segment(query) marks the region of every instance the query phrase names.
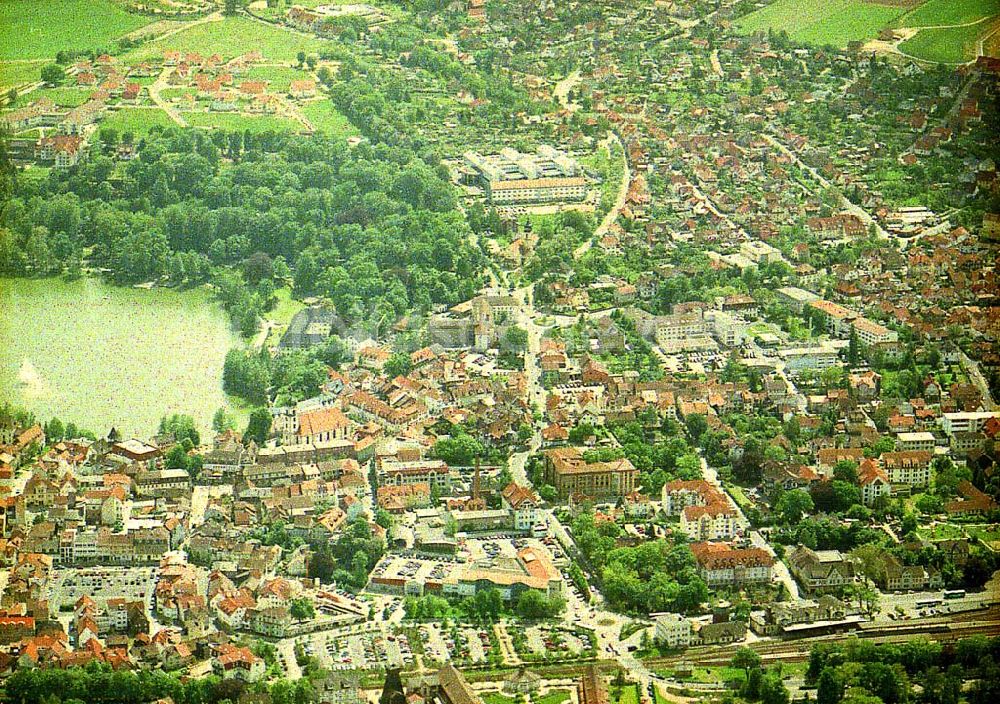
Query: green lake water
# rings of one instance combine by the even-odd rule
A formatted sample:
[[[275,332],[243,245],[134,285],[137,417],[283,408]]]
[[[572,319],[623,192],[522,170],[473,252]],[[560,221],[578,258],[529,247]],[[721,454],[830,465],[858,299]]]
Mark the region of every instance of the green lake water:
[[[55,416],[101,435],[114,426],[123,434],[146,438],[155,432],[161,416],[171,413],[192,414],[204,435],[218,406],[229,405],[221,385],[221,371],[227,350],[241,343],[222,309],[203,291],[145,290],[112,286],[91,278],[70,282],[59,279],[0,279],[0,400],[27,407],[42,421]]]

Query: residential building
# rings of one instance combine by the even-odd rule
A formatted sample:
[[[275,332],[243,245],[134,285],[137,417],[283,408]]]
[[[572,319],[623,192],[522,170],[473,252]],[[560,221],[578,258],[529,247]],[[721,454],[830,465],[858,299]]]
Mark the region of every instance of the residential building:
[[[855,575],[853,564],[841,552],[834,550],[824,550],[818,551],[799,545],[786,556],[785,561],[791,573],[807,592],[821,592],[838,589],[854,581]]]
[[[723,543],[699,542],[691,545],[691,550],[695,557],[699,574],[709,587],[755,583],[767,583],[771,581],[774,558],[770,553],[760,548],[734,548],[731,544]]]
[[[608,461],[588,461],[581,450],[575,447],[561,447],[547,450],[543,453],[545,460],[545,481],[555,487],[560,498],[566,499],[575,494],[596,498],[620,498],[630,493],[636,488],[638,481],[638,471],[627,458]]]

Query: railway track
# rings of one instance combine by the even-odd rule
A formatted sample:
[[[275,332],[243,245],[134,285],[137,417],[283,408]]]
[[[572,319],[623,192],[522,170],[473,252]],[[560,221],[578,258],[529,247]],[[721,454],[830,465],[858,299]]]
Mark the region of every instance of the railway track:
[[[849,637],[855,637],[879,643],[904,643],[916,637],[925,637],[931,641],[948,642],[977,635],[1000,636],[1000,607],[992,607],[988,610],[955,615],[952,619],[928,622],[892,624],[874,629],[863,629],[847,634],[835,634],[791,640],[773,641],[761,641],[751,646],[761,657],[763,661],[801,662],[808,659],[811,648],[817,644],[841,641]],[[731,661],[735,648],[732,644],[688,650],[681,654],[662,658],[654,658],[642,661],[648,668],[653,669],[683,662],[701,666],[724,665]]]

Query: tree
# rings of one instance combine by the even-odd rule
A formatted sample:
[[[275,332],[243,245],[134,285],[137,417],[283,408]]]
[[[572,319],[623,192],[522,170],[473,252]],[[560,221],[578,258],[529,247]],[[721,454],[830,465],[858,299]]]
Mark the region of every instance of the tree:
[[[761,704],[788,704],[790,700],[789,692],[778,674],[774,672],[770,672],[761,679],[760,688],[760,696]]]
[[[224,5],[224,15],[231,16],[236,14],[240,6],[240,0],[225,0]]]
[[[528,344],[528,333],[524,329],[517,326],[511,326],[504,334],[501,344],[501,351],[512,352],[512,353],[521,354],[527,350]]]
[[[182,414],[173,414],[161,418],[158,431],[159,435],[168,435],[172,434],[178,443],[183,443],[188,440],[190,447],[196,447],[200,445],[200,434],[195,425],[194,419],[190,415]]]
[[[839,704],[844,694],[845,689],[843,681],[834,667],[825,667],[821,672],[817,687],[817,704]]]
[[[833,477],[838,480],[849,483],[857,486],[859,482],[858,471],[858,465],[854,461],[848,460],[840,460],[833,466]]]
[[[707,420],[705,416],[701,414],[690,414],[685,417],[685,424],[688,432],[692,440],[697,443],[701,437],[708,428]]]
[[[44,429],[44,433],[47,441],[51,443],[60,441],[66,437],[66,430],[61,421],[57,418],[53,418],[49,423],[45,424]]]
[[[227,431],[235,429],[235,419],[228,411],[225,407],[220,407],[214,412],[212,423],[213,431],[219,436]]]
[[[48,86],[55,86],[61,83],[65,77],[65,72],[63,68],[56,64],[48,64],[41,69],[41,78]]]
[[[790,524],[795,524],[799,522],[803,516],[812,512],[814,507],[812,498],[806,490],[796,489],[784,493],[779,499],[775,508],[781,515],[784,522]]]
[[[759,654],[751,648],[746,646],[738,648],[732,659],[731,664],[733,668],[742,669],[748,677],[751,670],[760,668],[762,660]]]
[[[476,458],[481,457],[484,451],[482,445],[473,437],[463,432],[449,438],[444,438],[436,442],[433,448],[434,455],[448,464],[455,466],[470,466],[475,463]]]
[[[272,421],[270,412],[267,408],[259,407],[251,411],[243,439],[247,442],[252,439],[259,445],[263,445],[266,441],[270,433]]]
[[[306,56],[305,51],[298,51],[296,56],[299,68],[301,68],[306,60]]]
[[[528,620],[533,620],[545,618],[552,618],[561,613],[565,606],[565,600],[558,596],[549,597],[537,590],[530,589],[521,593],[514,606],[515,613],[522,618]]]
[[[391,378],[398,376],[406,376],[412,370],[412,362],[409,355],[402,353],[394,353],[385,363],[383,370],[386,375]]]
[[[306,597],[293,599],[290,603],[289,612],[291,616],[300,622],[309,619],[315,618],[315,609],[312,600]]]

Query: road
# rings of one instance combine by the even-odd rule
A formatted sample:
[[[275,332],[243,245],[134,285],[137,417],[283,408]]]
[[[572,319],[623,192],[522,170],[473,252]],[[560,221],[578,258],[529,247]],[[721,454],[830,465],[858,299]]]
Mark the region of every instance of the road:
[[[983,398],[983,408],[987,411],[995,411],[997,407],[995,402],[992,397],[989,385],[980,368],[979,363],[969,358],[964,352],[959,351],[962,366],[978,389]]]
[[[173,69],[168,66],[164,66],[161,72],[154,82],[148,86],[148,92],[151,99],[157,107],[161,108],[176,124],[182,127],[187,127],[187,123],[178,110],[161,96],[160,91],[168,86],[167,80]]]

